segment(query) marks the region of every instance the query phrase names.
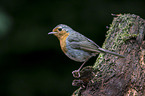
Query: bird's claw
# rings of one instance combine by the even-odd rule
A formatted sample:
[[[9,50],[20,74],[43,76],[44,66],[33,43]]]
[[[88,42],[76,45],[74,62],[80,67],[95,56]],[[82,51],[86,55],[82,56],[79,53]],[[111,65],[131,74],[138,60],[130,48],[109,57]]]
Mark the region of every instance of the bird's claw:
[[[79,70],[75,70],[72,72],[73,76],[73,77],[78,78],[80,77],[80,73]]]

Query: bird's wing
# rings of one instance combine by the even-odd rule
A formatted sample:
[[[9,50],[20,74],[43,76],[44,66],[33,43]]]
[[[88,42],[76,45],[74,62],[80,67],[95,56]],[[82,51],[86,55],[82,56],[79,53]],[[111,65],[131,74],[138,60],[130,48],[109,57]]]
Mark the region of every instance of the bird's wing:
[[[72,48],[77,49],[86,50],[84,51],[98,52],[98,50],[96,49],[100,48],[97,44],[88,38],[81,34],[77,32],[73,32],[69,38],[68,37],[69,44]]]
[[[97,46],[92,43],[88,41],[81,41],[77,42],[73,41],[74,42],[70,42],[70,46],[71,48],[83,50],[91,52],[96,52],[97,53],[101,51],[97,50],[98,49]]]

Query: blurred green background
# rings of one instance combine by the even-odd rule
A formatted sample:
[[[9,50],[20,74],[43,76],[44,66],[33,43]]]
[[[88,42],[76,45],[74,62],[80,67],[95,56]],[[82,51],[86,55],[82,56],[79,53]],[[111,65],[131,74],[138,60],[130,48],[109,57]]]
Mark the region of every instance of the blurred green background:
[[[78,87],[72,86],[73,77],[71,73],[73,70],[78,69],[81,63],[76,62],[71,60],[67,57],[64,54],[60,49],[59,42],[55,36],[51,35],[48,36],[47,33],[51,31],[57,25],[62,23],[68,25],[77,31],[83,34],[94,41],[101,47],[105,39],[106,31],[107,31],[106,26],[110,25],[113,19],[113,16],[111,16],[111,13],[117,14],[122,13],[129,13],[138,15],[145,19],[145,2],[138,0],[124,0],[120,1],[112,0],[60,0],[24,0],[1,0],[0,3],[0,72],[0,96],[70,96]],[[97,57],[94,57],[88,61],[86,65],[93,65]]]

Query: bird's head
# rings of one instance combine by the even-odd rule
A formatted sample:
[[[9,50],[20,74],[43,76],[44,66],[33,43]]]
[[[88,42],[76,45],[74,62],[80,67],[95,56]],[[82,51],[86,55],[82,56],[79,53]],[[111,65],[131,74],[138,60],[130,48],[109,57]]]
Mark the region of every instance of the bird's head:
[[[70,34],[68,33],[74,30],[68,26],[63,24],[60,24],[56,26],[53,30],[53,31],[48,33],[48,35],[51,34],[53,34],[60,39],[60,38],[66,34]]]

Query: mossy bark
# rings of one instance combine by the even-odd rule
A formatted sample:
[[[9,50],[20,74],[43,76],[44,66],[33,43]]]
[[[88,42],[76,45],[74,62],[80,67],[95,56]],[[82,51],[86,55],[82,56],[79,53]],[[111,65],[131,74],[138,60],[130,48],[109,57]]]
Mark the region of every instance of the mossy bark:
[[[143,19],[136,15],[132,14],[120,14],[115,16],[114,19],[107,33],[106,39],[103,45],[103,48],[120,54],[125,56],[127,58],[122,58],[108,54],[99,54],[99,55],[93,67],[93,72],[95,75],[90,74],[94,77],[87,79],[90,80],[86,82],[84,86],[82,86],[83,84],[80,85],[81,87],[73,93],[73,96],[145,96],[145,45],[144,37],[145,31],[145,22]],[[84,81],[84,79],[78,79]],[[88,77],[86,76],[85,80],[87,78]],[[85,66],[84,69],[82,70],[85,70]]]

